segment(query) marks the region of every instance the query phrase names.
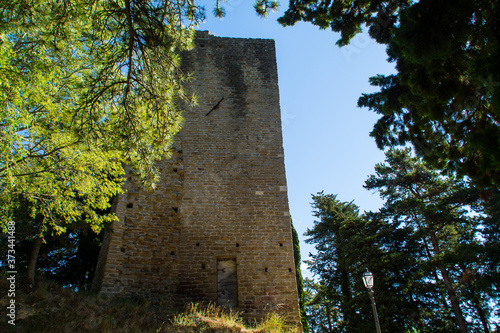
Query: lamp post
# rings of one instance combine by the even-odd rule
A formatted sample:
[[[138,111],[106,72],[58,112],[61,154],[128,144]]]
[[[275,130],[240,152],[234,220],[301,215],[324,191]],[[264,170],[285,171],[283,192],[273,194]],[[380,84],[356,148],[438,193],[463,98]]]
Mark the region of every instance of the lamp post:
[[[381,333],[381,331],[377,312],[376,307],[376,305],[374,297],[373,286],[374,286],[373,279],[373,274],[367,269],[365,273],[363,273],[363,281],[366,288],[368,289],[371,301],[373,312],[374,317],[377,331],[377,333]]]

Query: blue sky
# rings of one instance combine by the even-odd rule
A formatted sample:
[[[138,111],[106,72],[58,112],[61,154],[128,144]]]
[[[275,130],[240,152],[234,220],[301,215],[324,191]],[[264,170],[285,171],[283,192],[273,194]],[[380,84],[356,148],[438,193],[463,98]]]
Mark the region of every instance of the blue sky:
[[[368,175],[372,174],[376,163],[383,162],[385,156],[376,146],[369,133],[378,117],[375,113],[357,107],[357,100],[362,93],[376,91],[368,83],[368,78],[377,74],[388,74],[395,71],[393,65],[387,63],[385,49],[365,35],[356,36],[348,47],[340,48],[335,45],[339,35],[329,30],[321,30],[308,23],[299,23],[292,27],[284,28],[275,21],[288,7],[288,1],[282,1],[278,12],[270,14],[266,20],[255,15],[251,0],[229,0],[224,4],[227,16],[223,19],[214,18],[211,12],[213,1],[201,1],[207,10],[205,23],[199,26],[198,30],[209,30],[211,34],[222,37],[263,38],[275,39],[276,46],[285,155],[290,211],[301,241],[302,260],[307,259],[308,253],[314,251],[313,246],[305,244],[303,233],[314,224],[311,206],[311,195],[321,191],[337,195],[341,201],[355,201],[361,211],[376,210],[383,204],[377,193],[371,193],[362,187]]]

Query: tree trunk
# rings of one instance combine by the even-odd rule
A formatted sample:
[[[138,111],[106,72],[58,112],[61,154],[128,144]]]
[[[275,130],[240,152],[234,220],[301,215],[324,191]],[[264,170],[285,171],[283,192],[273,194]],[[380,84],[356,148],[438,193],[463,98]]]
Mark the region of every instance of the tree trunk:
[[[447,270],[444,266],[440,265],[439,267],[447,293],[459,327],[460,332],[464,333],[468,333],[467,324],[461,310],[459,302],[452,284]],[[439,245],[437,239],[437,238],[434,232],[431,232],[430,235],[431,241],[433,245],[435,255],[439,255],[440,253]]]
[[[104,235],[102,243],[94,273],[91,289],[92,292],[99,292],[101,288],[104,275],[105,266],[109,250],[109,246],[111,241],[112,228],[107,227],[104,231]],[[118,202],[118,196],[114,196],[112,200],[111,208],[109,213],[116,213],[116,210]]]
[[[104,235],[101,248],[99,254],[97,263],[95,269],[92,283],[91,287],[91,291],[97,293],[99,292],[101,288],[104,275],[105,265],[109,249],[109,245],[111,240],[111,230],[104,230]]]
[[[331,317],[330,308],[328,305],[326,308],[327,317],[328,327],[328,332],[333,332],[332,328]]]
[[[40,250],[42,243],[42,238],[38,236],[35,240],[34,243],[28,267],[27,276],[28,284],[30,288],[33,288],[35,284],[35,277],[36,265]]]
[[[469,292],[471,296],[471,298],[480,318],[485,333],[490,333],[488,325],[488,320],[487,322],[486,316],[481,306],[479,299],[476,294],[472,284],[469,281],[467,284],[469,288]]]
[[[441,298],[441,303],[444,309],[444,315],[452,321],[453,321],[453,316],[452,318],[451,313],[449,310],[449,306],[446,299],[446,291],[445,291],[440,288],[439,287],[438,291]],[[432,257],[431,251],[428,244],[427,239],[424,239],[424,243],[426,251],[427,254],[429,258],[433,258]],[[432,273],[436,282],[436,283],[440,280],[438,274],[437,275],[437,270],[433,269]]]
[[[424,331],[424,327],[421,313],[420,309],[421,308],[417,306],[416,309],[416,320],[417,328],[419,332],[423,332]],[[410,295],[410,299],[412,304],[416,303],[416,302],[412,292]]]

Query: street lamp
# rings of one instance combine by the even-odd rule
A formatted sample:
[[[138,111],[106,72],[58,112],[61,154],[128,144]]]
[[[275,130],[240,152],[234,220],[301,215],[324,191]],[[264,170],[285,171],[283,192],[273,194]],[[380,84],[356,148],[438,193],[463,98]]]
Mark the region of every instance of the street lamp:
[[[377,313],[375,300],[374,298],[373,285],[374,287],[373,278],[373,274],[367,269],[363,274],[363,281],[366,288],[368,289],[371,301],[373,312],[374,317],[377,331],[377,333],[381,333],[381,331]]]

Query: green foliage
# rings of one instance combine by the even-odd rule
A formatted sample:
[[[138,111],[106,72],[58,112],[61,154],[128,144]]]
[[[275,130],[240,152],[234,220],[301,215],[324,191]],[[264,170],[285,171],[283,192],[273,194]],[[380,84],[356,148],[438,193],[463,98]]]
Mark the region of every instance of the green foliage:
[[[375,125],[371,134],[380,148],[390,147],[412,143],[418,154],[435,167],[470,177],[475,183],[483,187],[500,184],[500,140],[499,119],[500,95],[498,88],[500,80],[500,68],[497,60],[500,55],[500,49],[496,32],[499,26],[499,1],[468,0],[448,1],[423,0],[417,1],[402,0],[398,1],[326,1],[290,0],[289,8],[279,20],[282,25],[292,25],[299,21],[311,22],[323,29],[329,28],[342,34],[337,44],[344,47],[366,24],[370,35],[379,43],[387,45],[388,60],[396,64],[397,74],[386,76],[379,75],[369,79],[372,85],[380,88],[379,92],[363,95],[358,102],[359,106],[368,107],[382,116]]]
[[[217,321],[227,327],[234,326],[244,327],[243,326],[242,320],[238,312],[229,311],[222,307],[218,307],[212,304],[205,306],[199,303],[191,303],[186,306],[186,310],[182,313],[176,315],[173,320],[173,324],[180,327],[185,326],[197,326],[197,323],[205,319],[209,319]]]
[[[316,290],[310,305],[318,305],[325,308],[323,315],[329,322],[320,324],[327,327],[330,331],[334,328],[339,331],[358,332],[366,332],[371,327],[370,308],[366,301],[364,289],[360,278],[366,266],[366,257],[363,250],[367,248],[366,237],[371,237],[366,231],[367,220],[359,216],[358,207],[352,202],[341,202],[333,195],[321,194],[313,195],[314,216],[318,218],[312,229],[308,229],[305,235],[309,237],[305,242],[315,244],[317,253],[310,255],[309,269],[319,277],[321,286],[318,288],[312,285]],[[311,327],[320,325],[317,320],[307,316],[311,323]],[[332,316],[337,313],[336,317]]]
[[[328,300],[326,286],[324,282],[316,283],[314,280],[306,278],[304,281],[304,292],[306,304],[306,315],[310,328],[311,332],[332,332],[336,329],[338,329],[339,318],[341,318],[341,314],[339,308],[334,303],[336,302]]]
[[[45,243],[41,247],[37,263],[37,267],[40,276],[37,280],[44,278],[56,281],[66,287],[79,290],[90,290],[91,285],[101,245],[102,237],[103,233],[97,235],[93,232],[83,223],[78,226],[73,226],[72,230],[64,234],[58,235],[44,235]],[[16,245],[16,269],[19,273],[27,271],[34,243],[34,239],[32,238],[33,230],[22,228],[17,228],[16,233],[16,237],[18,241]],[[0,267],[7,267],[7,253],[8,247],[0,247]],[[7,243],[6,236],[0,233],[0,243]],[[31,224],[25,224],[24,227],[31,227]]]
[[[376,174],[369,177],[365,187],[371,190],[375,188],[386,201],[384,206],[376,216],[387,221],[395,230],[403,228],[410,230],[408,236],[420,246],[421,251],[414,254],[419,263],[419,269],[407,276],[409,289],[416,294],[417,300],[427,302],[426,309],[435,307],[435,311],[428,313],[422,311],[420,315],[428,327],[430,323],[435,326],[437,317],[443,316],[438,327],[447,327],[451,331],[455,325],[462,333],[468,330],[467,325],[475,331],[482,326],[487,327],[490,316],[490,307],[485,300],[490,296],[490,300],[498,299],[498,293],[495,297],[490,291],[494,286],[490,283],[487,287],[488,265],[483,258],[489,256],[484,253],[485,246],[489,247],[482,232],[484,220],[484,216],[470,214],[471,209],[477,209],[484,204],[479,199],[479,192],[462,179],[454,177],[445,177],[418,158],[410,156],[411,150],[389,150],[386,154],[386,163],[375,166]],[[435,295],[427,300],[422,294],[422,286]],[[469,323],[465,321],[466,313]],[[449,313],[453,313],[453,321]]]
[[[277,0],[256,0],[254,5],[254,9],[255,9],[257,14],[266,18],[270,11],[274,12],[278,10],[279,4]]]
[[[69,128],[72,118],[69,111],[74,105],[76,97],[69,92],[80,84],[80,78],[67,77],[81,65],[79,60],[72,63],[64,59],[57,59],[50,48],[45,45],[26,47],[29,31],[18,37],[14,32],[6,35],[2,42],[2,67],[0,80],[7,88],[0,97],[0,128],[2,139],[0,143],[1,156],[0,165],[0,196],[2,219],[3,223],[14,218],[14,213],[21,208],[28,209],[32,220],[37,214],[44,215],[44,220],[38,229],[41,234],[49,228],[56,233],[65,232],[65,225],[60,221],[70,222],[77,218],[82,218],[90,224],[94,230],[98,231],[102,223],[111,221],[112,217],[95,214],[95,209],[106,209],[110,195],[115,195],[119,190],[120,178],[122,173],[117,151],[104,149],[99,141],[91,145],[83,143],[77,133]],[[79,52],[68,45],[68,53]],[[80,53],[76,53],[75,57],[80,57]]]
[[[281,18],[277,19],[279,23],[285,26],[291,26],[300,21],[309,22],[323,29],[331,28],[333,32],[341,32],[341,38],[337,41],[337,45],[342,46],[347,45],[354,36],[361,31],[364,24],[368,25],[372,36],[380,43],[385,41],[390,30],[396,25],[398,12],[413,3],[409,0],[391,1],[325,1],[303,0],[290,0],[289,7]]]
[[[291,221],[292,237],[294,253],[295,267],[297,286],[298,293],[299,299],[299,305],[301,320],[304,332],[305,333],[309,332],[309,327],[306,316],[305,309],[305,305],[303,280],[301,268],[300,240],[299,241],[298,233],[294,227],[292,219]]]
[[[262,17],[267,17],[270,11],[275,12],[278,10],[279,4],[278,0],[255,0],[254,4],[254,8],[257,14]],[[213,10],[214,17],[223,18],[226,13],[224,6],[221,4],[227,1],[225,0],[216,0]]]
[[[313,197],[314,214],[318,219],[313,227],[306,232],[307,242],[314,244],[317,252],[311,256],[310,269],[319,280],[305,280],[306,313],[312,332],[334,331],[359,332],[373,330],[374,324],[368,296],[360,278],[366,267],[376,276],[374,290],[382,331],[389,332],[413,331],[428,332],[486,331],[497,312],[499,298],[496,268],[498,264],[498,191],[478,191],[463,179],[444,176],[407,150],[389,150],[386,154],[386,162],[375,167],[376,173],[368,178],[365,188],[378,191],[385,201],[384,207],[377,212],[366,212],[361,216],[354,202],[340,202],[336,196],[320,193]],[[479,200],[480,195],[488,197],[488,202]],[[464,321],[460,324],[460,315]]]
[[[194,329],[198,332],[231,332],[268,333],[297,332],[295,329],[286,324],[286,318],[276,313],[269,313],[262,322],[252,329],[247,329],[243,323],[240,313],[231,311],[223,307],[219,307],[212,304],[204,305],[197,303],[189,303],[184,312],[175,315],[172,321],[173,327],[177,329],[188,328]]]
[[[97,212],[109,209],[110,199],[120,192],[124,162],[135,168],[146,186],[153,187],[157,177],[154,162],[168,155],[173,138],[181,127],[182,119],[178,104],[191,102],[182,89],[182,83],[188,78],[179,71],[179,52],[190,48],[194,26],[201,18],[201,11],[190,1],[175,3],[160,1],[67,1],[0,1],[0,86],[0,195],[2,228],[8,220],[32,224],[33,233],[42,237],[48,233],[61,234],[70,225],[79,221],[88,224],[94,232],[99,232],[103,225],[114,220],[113,214]],[[24,209],[29,210],[29,216],[20,217],[18,212]]]
[[[321,220],[315,222],[314,228],[307,231],[306,235],[311,237],[306,241],[314,244],[317,251],[311,258],[310,269],[319,279],[319,283],[309,283],[309,301],[306,308],[311,326],[328,331],[363,332],[373,330],[374,322],[368,294],[362,282],[362,275],[368,267],[375,276],[375,292],[378,306],[380,322],[383,331],[396,332],[416,326],[418,319],[418,306],[411,292],[405,289],[405,274],[417,271],[419,262],[415,259],[419,245],[408,237],[409,229],[395,230],[385,221],[370,213],[360,215],[358,207],[352,202],[340,202],[335,196],[320,193],[313,197],[314,214]]]
[[[257,326],[255,330],[258,332],[267,333],[281,333],[286,332],[293,333],[298,331],[294,328],[286,324],[286,317],[273,312],[266,315],[264,321]]]

